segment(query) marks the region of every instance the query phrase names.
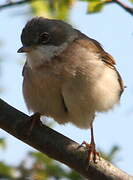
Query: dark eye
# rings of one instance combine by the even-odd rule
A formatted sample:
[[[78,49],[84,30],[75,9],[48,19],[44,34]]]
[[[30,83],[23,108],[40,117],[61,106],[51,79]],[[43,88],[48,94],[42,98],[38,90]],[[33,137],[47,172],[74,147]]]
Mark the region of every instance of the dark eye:
[[[50,38],[50,37],[49,33],[45,32],[41,34],[39,39],[40,43],[44,44],[48,43],[48,42]]]

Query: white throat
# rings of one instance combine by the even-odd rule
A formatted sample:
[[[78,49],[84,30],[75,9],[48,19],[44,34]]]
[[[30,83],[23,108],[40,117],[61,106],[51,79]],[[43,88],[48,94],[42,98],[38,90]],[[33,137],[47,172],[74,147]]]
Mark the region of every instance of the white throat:
[[[38,46],[30,52],[28,53],[27,54],[27,63],[29,67],[33,69],[34,68],[43,64],[47,61],[51,61],[55,55],[56,56],[57,56],[61,54],[73,40],[77,38],[78,36],[77,32],[72,33],[74,34],[71,33],[71,34],[67,40],[67,41],[58,46],[50,45],[40,45]]]
[[[49,45],[50,46],[42,45],[38,46],[34,49],[31,52],[27,53],[27,61],[28,67],[29,65],[31,69],[35,68],[41,65],[47,61],[51,61],[54,56],[58,56],[61,53],[67,48],[68,44],[66,41],[64,44],[63,42],[63,44],[59,46]]]

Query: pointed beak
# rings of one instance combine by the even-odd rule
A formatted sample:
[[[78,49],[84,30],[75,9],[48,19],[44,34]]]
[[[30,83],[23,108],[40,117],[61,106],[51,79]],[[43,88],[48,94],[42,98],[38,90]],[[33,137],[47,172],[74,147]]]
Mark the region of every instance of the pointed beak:
[[[29,46],[23,46],[19,49],[18,49],[17,53],[27,53],[31,51],[33,49]]]

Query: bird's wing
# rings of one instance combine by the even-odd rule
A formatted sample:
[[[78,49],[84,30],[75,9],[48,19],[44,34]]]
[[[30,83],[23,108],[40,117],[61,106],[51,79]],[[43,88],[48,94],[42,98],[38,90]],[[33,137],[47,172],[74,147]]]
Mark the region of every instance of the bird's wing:
[[[104,50],[101,44],[97,41],[91,38],[90,38],[84,34],[77,30],[76,30],[78,34],[78,38],[76,39],[77,43],[79,41],[80,44],[88,49],[89,49],[93,52],[98,53],[100,58],[105,64],[107,66],[110,68],[115,70],[118,76],[118,80],[121,88],[120,96],[121,95],[124,89],[124,84],[122,79],[120,75],[115,66],[116,63],[113,57]],[[84,43],[84,40],[86,40],[86,43]]]
[[[27,62],[25,62],[25,63],[22,70],[22,75],[23,77],[27,68]]]

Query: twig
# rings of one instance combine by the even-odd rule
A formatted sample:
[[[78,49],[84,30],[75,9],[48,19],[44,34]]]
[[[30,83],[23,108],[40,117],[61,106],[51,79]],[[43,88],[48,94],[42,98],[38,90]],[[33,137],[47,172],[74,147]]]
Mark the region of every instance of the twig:
[[[131,8],[124,3],[119,0],[113,0],[113,1],[125,10],[132,15],[133,15],[133,8]]]
[[[88,164],[87,159],[87,153],[85,147],[82,147],[78,148],[79,144],[66,137],[55,131],[44,125],[43,126],[38,122],[31,132],[30,136],[27,136],[31,123],[28,116],[9,105],[7,103],[0,99],[0,127],[17,138],[35,148],[43,153],[47,154],[48,156],[61,162],[67,165],[71,168],[72,168],[78,172],[83,176],[88,179],[93,180],[133,180],[133,177],[127,174],[121,170],[115,167],[110,163],[101,158],[101,160],[99,160],[97,164],[91,163]]]
[[[116,3],[117,4],[121,7],[126,11],[132,15],[133,15],[133,8],[130,7],[121,1],[119,0],[105,0],[104,3],[107,4]]]
[[[10,1],[11,2],[1,5],[0,4],[0,9],[2,9],[15,6],[23,4],[28,3],[32,1],[38,1],[36,0],[23,0],[14,2]]]

